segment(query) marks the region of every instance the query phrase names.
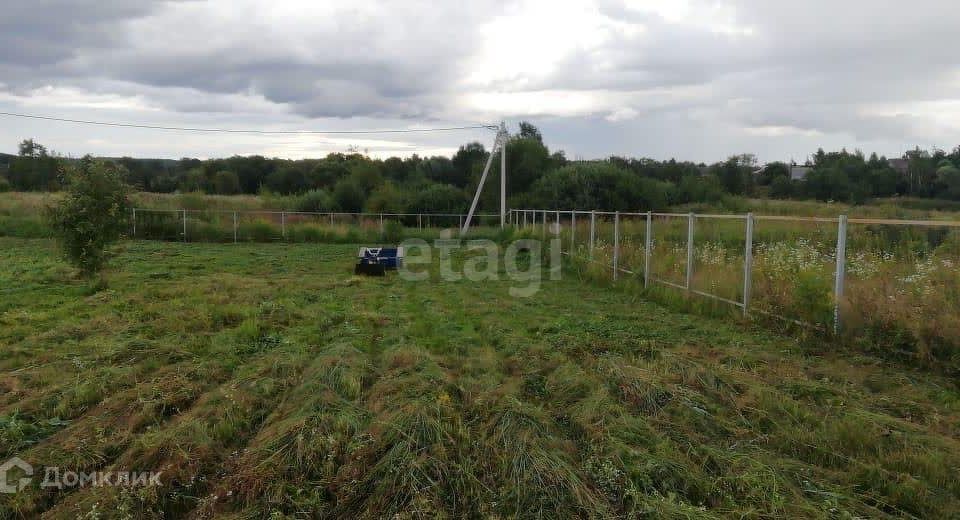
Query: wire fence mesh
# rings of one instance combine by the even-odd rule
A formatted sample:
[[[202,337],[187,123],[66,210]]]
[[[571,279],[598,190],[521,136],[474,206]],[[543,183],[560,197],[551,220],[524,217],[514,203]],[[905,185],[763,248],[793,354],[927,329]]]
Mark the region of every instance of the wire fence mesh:
[[[913,357],[942,358],[960,348],[960,222],[772,216],[536,210],[511,210],[510,219],[521,229],[542,231],[545,217],[558,214],[563,254],[575,260],[584,275],[610,282],[641,281],[646,288],[662,287],[690,298],[699,297],[738,308],[741,312],[853,338],[874,348],[892,349]]]
[[[406,235],[433,236],[454,235],[466,222],[466,214],[446,213],[370,213],[271,211],[267,210],[206,210],[137,208],[132,211],[131,237],[139,239],[170,241],[201,242],[350,242],[366,240],[396,239]],[[471,224],[471,230],[493,234],[500,229],[500,214],[475,214]]]

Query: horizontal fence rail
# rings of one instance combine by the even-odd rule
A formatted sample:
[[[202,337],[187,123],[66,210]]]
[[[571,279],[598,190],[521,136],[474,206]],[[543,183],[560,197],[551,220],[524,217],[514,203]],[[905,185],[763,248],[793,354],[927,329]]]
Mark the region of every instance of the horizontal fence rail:
[[[906,233],[915,242],[926,248],[932,243],[956,256],[956,263],[951,259],[941,260],[945,269],[956,269],[952,274],[960,284],[960,227],[960,221],[861,218],[771,215],[650,212],[625,212],[590,210],[552,210],[531,208],[510,210],[508,221],[517,228],[531,230],[536,234],[568,235],[560,241],[562,254],[598,266],[607,266],[609,278],[616,282],[622,273],[638,277],[646,288],[657,285],[706,298],[741,309],[746,317],[753,312],[795,324],[841,334],[844,317],[845,291],[849,285],[850,253],[851,226],[861,226],[855,239],[865,243],[889,232],[893,240],[902,238],[903,231],[884,231],[884,227],[920,229],[918,238]],[[755,257],[758,251],[764,253],[766,263],[774,263],[777,255],[785,256],[788,261],[819,262],[819,293],[803,286],[811,274],[799,271],[793,281],[802,293],[796,300],[810,299],[810,306],[824,304],[815,297],[828,296],[831,317],[827,319],[824,314],[817,320],[785,316],[757,306]],[[742,257],[742,266],[726,272],[742,272],[742,283],[736,297],[716,293],[708,288],[694,286],[698,257],[707,255],[698,248],[697,232],[701,226],[741,226],[742,230],[721,232],[725,254],[733,254],[733,246],[741,248],[736,258]],[[673,273],[659,273],[656,265],[660,251],[671,242],[673,246]],[[784,249],[786,242],[799,244],[797,251]],[[958,293],[958,287],[944,287],[945,293]],[[632,235],[624,237],[625,221]],[[624,258],[633,258],[633,263],[624,266]],[[701,244],[705,250],[711,247],[709,240]],[[765,227],[759,243],[757,232]],[[932,235],[924,230],[943,230]],[[857,252],[856,258],[861,259],[865,253]]]
[[[426,213],[328,212],[269,210],[132,208],[131,237],[136,238],[188,241],[204,241],[235,242],[245,241],[248,235],[255,235],[258,241],[285,240],[291,238],[290,233],[306,224],[313,227],[313,234],[317,236],[317,228],[347,226],[375,229],[382,233],[386,232],[388,223],[395,222],[408,229],[437,229],[452,230],[462,228],[467,213]],[[499,229],[500,214],[475,214],[471,229],[485,226]]]

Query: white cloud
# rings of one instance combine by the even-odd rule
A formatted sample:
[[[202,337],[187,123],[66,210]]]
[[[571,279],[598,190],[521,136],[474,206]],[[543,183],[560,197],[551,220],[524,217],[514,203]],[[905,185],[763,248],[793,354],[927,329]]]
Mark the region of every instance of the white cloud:
[[[605,120],[612,122],[616,122],[628,120],[633,119],[639,116],[639,112],[631,107],[625,107],[614,110],[606,116]]]
[[[173,125],[282,129],[441,126],[531,118],[545,126],[547,143],[565,146],[570,156],[601,156],[613,153],[715,160],[737,152],[756,152],[762,159],[803,155],[816,148],[859,148],[892,154],[916,144],[951,147],[960,141],[960,60],[952,46],[960,4],[920,0],[907,8],[894,0],[787,3],[764,0],[484,0],[468,3],[354,1],[342,2],[231,0],[113,3],[52,1],[41,8],[26,3],[8,8],[0,30],[0,109],[77,118]],[[170,135],[19,121],[0,127],[0,142],[11,150],[22,137],[48,138],[50,147],[68,152],[174,156],[260,153],[294,157],[359,146],[335,139],[265,139],[246,136],[193,136],[171,140]],[[449,151],[466,140],[490,137],[482,132],[476,135],[412,135],[402,141],[373,139],[366,143],[373,154]]]

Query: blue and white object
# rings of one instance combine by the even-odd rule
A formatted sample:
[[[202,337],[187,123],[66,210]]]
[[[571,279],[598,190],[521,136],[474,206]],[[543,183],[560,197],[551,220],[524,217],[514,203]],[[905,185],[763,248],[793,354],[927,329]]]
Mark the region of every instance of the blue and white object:
[[[403,247],[360,247],[358,254],[358,262],[355,269],[356,274],[380,274],[389,269],[394,270],[403,266]]]

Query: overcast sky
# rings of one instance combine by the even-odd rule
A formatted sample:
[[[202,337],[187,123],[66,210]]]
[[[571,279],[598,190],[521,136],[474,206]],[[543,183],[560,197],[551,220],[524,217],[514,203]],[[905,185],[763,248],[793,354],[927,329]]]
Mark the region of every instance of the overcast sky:
[[[124,2],[36,0],[0,6],[0,110],[50,116],[163,125],[288,130],[338,130],[452,126],[527,119],[540,127],[549,146],[575,158],[596,158],[615,154],[712,162],[736,153],[755,153],[762,161],[804,159],[818,147],[860,149],[895,156],[914,146],[952,148],[960,143],[960,54],[957,49],[960,1],[831,0],[782,1],[770,0],[558,0],[501,2],[371,1],[225,1]],[[174,158],[253,154],[297,158],[357,147],[377,156],[450,153],[467,140],[493,141],[490,131],[368,136],[249,136],[106,128],[0,117],[0,151],[15,152],[18,141],[31,136],[60,153]]]

